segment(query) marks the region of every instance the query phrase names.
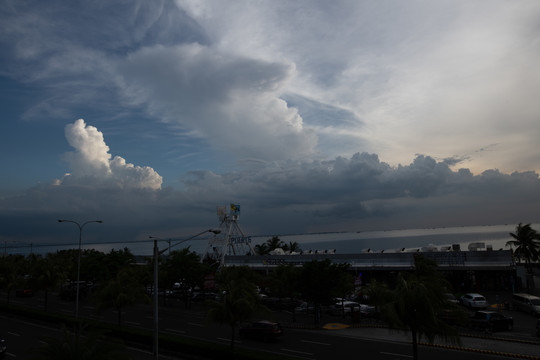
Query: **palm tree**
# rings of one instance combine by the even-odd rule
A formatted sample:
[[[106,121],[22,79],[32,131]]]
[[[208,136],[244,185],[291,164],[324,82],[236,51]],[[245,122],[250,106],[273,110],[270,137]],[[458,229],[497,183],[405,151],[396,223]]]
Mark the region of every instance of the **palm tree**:
[[[117,276],[106,283],[103,288],[99,289],[95,296],[98,303],[98,311],[108,308],[113,308],[117,311],[118,321],[118,326],[121,327],[121,314],[123,308],[140,303],[149,302],[145,287],[137,280],[135,269],[127,267],[118,272]]]
[[[511,240],[507,241],[506,246],[515,246],[514,255],[520,259],[524,259],[529,267],[532,261],[537,261],[540,257],[540,240],[539,236],[535,230],[531,228],[531,224],[522,225],[521,222],[516,228],[516,233],[508,233],[516,240]]]
[[[209,301],[208,304],[210,308],[207,314],[207,319],[214,322],[223,323],[229,325],[231,329],[231,352],[234,352],[234,346],[236,330],[241,323],[250,320],[257,311],[262,311],[267,310],[260,302],[253,279],[254,275],[251,269],[247,267],[227,267],[221,269],[217,276],[217,280],[222,297],[222,301]]]
[[[270,273],[270,286],[271,290],[280,300],[286,297],[290,299],[290,308],[292,316],[292,321],[296,323],[295,300],[300,294],[299,289],[299,282],[300,268],[293,265],[279,265],[275,270]]]
[[[182,283],[183,295],[186,307],[190,307],[190,298],[188,295],[188,290],[200,286],[204,283],[204,276],[211,272],[205,264],[201,263],[200,256],[195,252],[186,247],[181,250],[174,251],[167,257],[165,262],[159,269],[163,271],[164,277],[164,282],[161,282],[169,289],[173,288],[175,283],[180,282]]]
[[[268,255],[270,251],[266,243],[261,243],[263,244],[259,244],[255,245],[254,249],[256,254],[259,255]]]
[[[26,262],[25,258],[21,255],[9,255],[1,258],[0,261],[0,286],[6,289],[7,303],[10,304],[10,297],[11,291],[21,285],[23,281],[23,276],[25,273]]]
[[[540,238],[537,232],[533,228],[532,230],[531,224],[522,225],[524,224],[520,223],[516,226],[516,232],[508,234],[515,239],[507,241],[506,246],[514,246],[516,247],[513,253],[519,260],[523,259],[525,260],[528,277],[526,282],[528,292],[530,289],[529,282],[529,275],[532,271],[531,266],[531,262],[540,260]]]
[[[280,240],[278,236],[273,236],[272,238],[267,240],[266,243],[269,249],[269,251],[272,251],[278,248],[282,248],[286,245],[285,244],[284,242]]]
[[[320,261],[314,260],[310,262],[305,262],[302,267],[299,273],[299,280],[298,287],[302,294],[305,300],[314,304],[314,321],[315,325],[319,324],[321,319],[320,306],[324,304],[333,302],[333,298],[344,294],[353,290],[354,284],[352,276],[348,271],[350,264],[334,264],[328,259]]]
[[[411,331],[413,348],[413,358],[418,360],[418,339],[425,336],[431,344],[437,336],[458,344],[460,340],[457,330],[445,322],[440,315],[451,307],[444,295],[448,284],[440,272],[436,270],[437,265],[433,260],[427,259],[421,255],[415,255],[415,267],[413,273],[403,272],[398,274],[397,282],[392,301],[383,307],[383,314],[391,328],[407,332]]]
[[[392,301],[392,292],[386,283],[377,281],[378,280],[373,279],[366,288],[364,295],[366,295],[369,303],[373,304],[375,307],[377,315],[380,311],[381,307],[388,303]]]
[[[255,251],[257,255],[267,255],[272,251],[278,248],[281,248],[285,250],[289,250],[293,251],[277,236],[273,236],[272,238],[268,239],[265,243],[259,244],[255,246]],[[292,247],[292,242],[291,245]]]
[[[55,257],[48,253],[45,258],[33,255],[30,256],[32,266],[31,267],[31,272],[33,284],[36,289],[44,290],[44,310],[48,311],[48,298],[49,290],[56,288],[65,280],[65,274]]]
[[[289,244],[283,244],[283,250],[293,252],[299,252],[302,250],[297,242],[289,242]]]

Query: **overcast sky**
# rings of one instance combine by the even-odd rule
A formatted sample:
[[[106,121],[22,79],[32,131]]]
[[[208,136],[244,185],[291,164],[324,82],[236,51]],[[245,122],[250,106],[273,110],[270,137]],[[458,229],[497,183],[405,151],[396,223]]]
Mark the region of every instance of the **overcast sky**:
[[[0,240],[3,244],[72,242],[74,229],[56,222],[57,218],[105,221],[84,233],[92,241],[132,241],[153,236],[182,238],[218,224],[216,205],[241,204],[241,226],[247,234],[291,234],[538,222],[540,202],[540,70],[540,1],[486,1],[391,1],[324,0],[194,1],[41,1],[3,0],[0,5],[0,161]]]

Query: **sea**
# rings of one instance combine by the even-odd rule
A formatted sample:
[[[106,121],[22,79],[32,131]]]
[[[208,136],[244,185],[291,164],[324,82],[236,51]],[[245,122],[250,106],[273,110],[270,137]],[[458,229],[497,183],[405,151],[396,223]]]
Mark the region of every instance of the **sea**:
[[[265,242],[274,236],[278,236],[286,245],[295,241],[303,252],[310,251],[344,253],[348,254],[366,252],[391,252],[421,250],[426,251],[442,251],[458,247],[465,252],[473,247],[477,250],[482,250],[490,248],[494,250],[505,249],[510,249],[506,242],[513,239],[510,234],[516,232],[516,225],[499,225],[473,226],[376,231],[342,232],[335,232],[277,235],[252,235],[246,234],[252,247]],[[148,240],[116,243],[83,244],[82,248],[108,252],[113,249],[117,250],[128,248],[133,254],[143,256],[151,256],[153,252],[153,242]],[[44,246],[26,247],[4,249],[4,253],[27,255],[32,252],[43,254],[60,250],[77,248],[73,243],[65,246],[56,245],[50,247]],[[172,240],[173,250],[189,246],[191,250],[203,255],[208,248],[209,237],[203,238],[176,245]],[[159,250],[165,249],[172,244],[161,240],[158,244]],[[540,229],[540,224],[530,224],[533,229]]]

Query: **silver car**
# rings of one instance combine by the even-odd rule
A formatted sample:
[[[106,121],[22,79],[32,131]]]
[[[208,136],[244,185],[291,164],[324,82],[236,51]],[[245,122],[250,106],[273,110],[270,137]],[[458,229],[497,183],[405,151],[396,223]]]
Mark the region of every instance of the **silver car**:
[[[476,293],[468,293],[464,295],[460,298],[460,300],[461,304],[471,309],[482,309],[486,308],[488,304],[487,303],[486,299],[483,295]]]

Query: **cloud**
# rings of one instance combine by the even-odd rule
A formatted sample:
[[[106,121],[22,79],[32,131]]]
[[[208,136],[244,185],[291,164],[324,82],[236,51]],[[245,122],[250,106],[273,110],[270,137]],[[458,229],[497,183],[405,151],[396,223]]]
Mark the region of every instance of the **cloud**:
[[[358,150],[376,153],[393,165],[409,163],[416,152],[447,159],[457,154],[469,154],[479,147],[495,142],[500,145],[491,152],[475,153],[467,159],[469,168],[478,174],[487,169],[498,168],[506,172],[533,170],[540,171],[535,143],[540,129],[534,122],[540,115],[534,94],[538,94],[540,81],[535,65],[540,54],[537,39],[540,4],[534,0],[516,3],[500,1],[491,3],[459,1],[426,3],[422,1],[408,1],[400,5],[368,2],[334,1],[331,6],[324,2],[302,1],[293,3],[273,2],[230,6],[219,1],[200,2],[188,0],[177,0],[184,10],[204,27],[216,47],[259,59],[276,59],[295,64],[295,79],[283,89],[286,94],[300,95],[323,104],[331,104],[350,111],[362,120],[362,125],[348,125],[348,133],[354,135],[362,147],[352,152],[343,149],[342,155],[350,156]],[[317,121],[317,115],[308,117],[301,113],[306,127]],[[479,144],[479,139],[487,142]]]
[[[71,124],[66,125],[65,132],[66,138],[75,151],[65,155],[70,165],[71,173],[64,176],[59,184],[80,184],[84,183],[98,187],[107,187],[114,186],[122,188],[149,189],[157,190],[161,188],[162,177],[151,168],[146,166],[142,167],[128,163],[120,156],[111,157],[108,146],[104,142],[103,134],[94,127],[86,125],[82,118]]]
[[[147,238],[150,234],[178,235],[215,224],[215,206],[232,202],[242,204],[242,224],[252,233],[272,233],[380,229],[532,222],[539,204],[539,113],[538,40],[539,2],[414,1],[392,4],[346,0],[239,2],[175,0],[135,1],[118,4],[82,1],[51,1],[45,5],[10,0],[0,13],[1,76],[6,77],[13,111],[5,117],[26,121],[22,137],[38,119],[51,132],[84,113],[94,126],[79,120],[65,127],[66,138],[74,150],[66,155],[70,173],[49,185],[36,185],[20,195],[0,197],[3,237],[36,231],[53,238],[57,231],[46,227],[58,217],[103,218],[108,226],[103,239]],[[29,154],[26,162],[6,158],[4,172],[17,175],[27,170],[28,183],[46,182],[66,172],[43,160],[43,166],[17,166],[35,160]],[[49,145],[39,159],[53,159],[66,150]],[[171,182],[180,177],[183,185],[175,189],[164,185],[155,168]],[[113,156],[102,135],[126,157]],[[21,127],[5,122],[3,129],[8,136]]]
[[[126,61],[119,63],[118,71],[121,76],[119,84],[128,102],[145,107],[149,113],[173,125],[183,133],[205,139],[215,149],[226,152],[241,159],[247,157],[268,160],[299,159],[312,154],[317,143],[317,137],[313,129],[306,127],[301,116],[280,97],[281,90],[289,80],[295,70],[291,64],[271,62],[236,56],[210,47],[193,43],[169,47],[164,46],[144,47],[130,54]]]
[[[149,235],[164,237],[179,237],[186,236],[217,225],[216,206],[237,203],[242,206],[241,225],[245,233],[253,235],[351,231],[500,224],[526,222],[535,222],[534,214],[540,203],[540,181],[537,172],[518,172],[506,175],[494,169],[475,176],[467,169],[452,171],[446,163],[421,154],[410,164],[395,167],[381,161],[376,154],[358,153],[350,157],[339,157],[323,161],[284,161],[268,163],[264,166],[243,171],[231,171],[218,174],[208,170],[187,172],[183,178],[183,190],[141,187],[150,180],[138,171],[137,176],[121,161],[106,167],[106,149],[101,142],[99,134],[78,121],[70,125],[83,131],[89,139],[82,141],[80,147],[92,140],[95,146],[86,146],[86,152],[77,154],[80,163],[86,163],[100,173],[99,178],[85,172],[83,177],[70,176],[59,185],[40,185],[27,190],[23,195],[0,199],[4,239],[15,238],[35,243],[63,238],[52,225],[57,218],[88,219],[98,218],[104,220],[103,229],[92,229],[101,241],[127,241],[148,239]]]
[[[197,194],[203,198],[219,195],[242,204],[242,208],[254,212],[247,215],[253,226],[278,232],[296,231],[301,228],[305,231],[356,231],[361,229],[402,228],[473,225],[480,223],[491,224],[520,222],[519,218],[531,219],[532,209],[540,203],[540,197],[530,194],[540,194],[540,182],[536,172],[505,174],[492,170],[475,176],[467,169],[451,170],[445,161],[437,161],[430,156],[420,155],[410,164],[394,167],[380,160],[376,154],[358,153],[349,158],[339,157],[332,160],[307,162],[281,162],[248,172],[216,174],[209,172],[191,172],[184,179],[187,194]],[[215,189],[214,193],[208,193],[206,189]]]

